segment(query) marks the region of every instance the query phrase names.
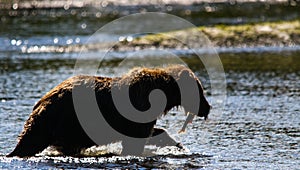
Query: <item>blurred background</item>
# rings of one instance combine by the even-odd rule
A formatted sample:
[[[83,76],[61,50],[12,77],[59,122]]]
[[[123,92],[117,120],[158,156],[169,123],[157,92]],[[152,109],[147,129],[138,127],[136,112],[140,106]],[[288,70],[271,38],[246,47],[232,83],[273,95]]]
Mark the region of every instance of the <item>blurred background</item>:
[[[109,0],[105,1],[87,0],[62,0],[0,0],[0,131],[1,135],[0,140],[0,168],[10,169],[15,168],[95,168],[189,168],[226,169],[297,169],[300,165],[300,104],[300,1],[296,0],[185,0]],[[173,111],[158,125],[167,129],[192,152],[188,154],[156,156],[140,159],[127,158],[123,161],[106,158],[83,158],[79,159],[56,157],[39,158],[26,160],[8,159],[3,157],[15,147],[17,137],[34,105],[45,93],[65,79],[73,75],[73,68],[79,55],[95,55],[106,44],[117,39],[121,41],[117,43],[102,66],[100,75],[112,76],[119,75],[123,70],[111,69],[132,53],[146,56],[162,55],[148,50],[167,49],[181,57],[202,81],[210,101],[215,97],[211,92],[210,80],[204,67],[195,55],[172,39],[159,35],[121,35],[123,27],[106,33],[101,33],[101,44],[92,43],[88,40],[98,29],[116,19],[130,14],[147,12],[165,12],[186,19],[194,25],[209,38],[219,55],[225,71],[227,82],[227,97],[223,113],[214,113],[208,121],[196,120],[189,128],[188,133],[181,135],[176,134],[185,120],[184,114]],[[191,39],[191,43],[197,44],[200,40],[188,29],[170,31],[180,33],[182,38]],[[133,28],[138,25],[127,25],[127,29]]]

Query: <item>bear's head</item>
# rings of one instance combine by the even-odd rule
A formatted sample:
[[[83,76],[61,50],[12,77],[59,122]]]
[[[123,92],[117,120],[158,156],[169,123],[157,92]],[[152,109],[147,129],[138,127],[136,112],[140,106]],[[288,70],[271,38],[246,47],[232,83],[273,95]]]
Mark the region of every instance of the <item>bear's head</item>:
[[[167,98],[167,104],[163,114],[165,114],[172,108],[176,106],[181,106],[188,112],[196,114],[200,117],[204,117],[206,119],[210,111],[211,107],[205,97],[203,88],[200,81],[197,77],[190,69],[185,66],[181,65],[172,65],[162,68],[149,68],[137,67],[133,69],[119,80],[118,78],[118,84],[130,86],[129,90],[130,94],[131,104],[137,109],[141,111],[145,111],[151,108],[151,105],[149,101],[149,95],[154,89],[158,89],[162,90],[165,94]]]
[[[181,104],[179,105],[183,106],[186,112],[190,112],[196,114],[200,117],[204,117],[206,120],[207,118],[211,108],[211,106],[208,102],[204,94],[204,91],[202,85],[200,81],[192,71],[184,66],[174,66],[169,68],[168,67],[167,72],[173,76],[179,88],[181,99]]]

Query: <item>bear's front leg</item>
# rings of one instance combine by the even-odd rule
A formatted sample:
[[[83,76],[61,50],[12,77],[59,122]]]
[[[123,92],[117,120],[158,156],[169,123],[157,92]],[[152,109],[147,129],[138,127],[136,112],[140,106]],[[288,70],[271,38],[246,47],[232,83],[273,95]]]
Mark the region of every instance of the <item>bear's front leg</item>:
[[[154,128],[154,130],[151,137],[150,138],[147,142],[147,145],[156,145],[157,147],[174,146],[178,147],[179,149],[183,149],[183,145],[179,142],[178,142],[169,135],[166,130],[159,128]]]
[[[124,155],[130,155],[139,156],[143,153],[146,141],[146,139],[140,138],[127,138],[122,140],[122,145],[123,149],[121,154]]]

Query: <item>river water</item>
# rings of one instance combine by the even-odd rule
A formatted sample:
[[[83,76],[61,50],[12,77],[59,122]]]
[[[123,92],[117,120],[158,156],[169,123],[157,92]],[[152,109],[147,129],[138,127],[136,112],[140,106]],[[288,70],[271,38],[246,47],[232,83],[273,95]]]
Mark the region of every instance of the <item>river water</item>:
[[[267,47],[235,48],[229,49],[217,48],[225,70],[227,90],[225,105],[222,112],[213,111],[208,120],[197,119],[189,125],[186,134],[177,134],[186,118],[182,110],[173,110],[158,122],[158,126],[166,128],[172,136],[183,143],[187,149],[183,151],[178,151],[171,147],[163,148],[147,148],[144,157],[131,157],[111,156],[95,157],[91,156],[80,158],[44,155],[27,159],[13,158],[6,158],[5,155],[12,151],[17,142],[17,137],[30,113],[34,104],[48,91],[65,79],[73,75],[74,66],[79,53],[75,50],[70,52],[60,51],[62,47],[70,45],[83,44],[96,29],[115,18],[108,16],[103,17],[92,11],[93,17],[85,17],[91,14],[77,9],[67,14],[62,11],[54,11],[50,9],[36,10],[35,14],[29,14],[33,11],[24,10],[21,14],[2,14],[2,26],[0,40],[0,133],[0,169],[47,169],[74,168],[78,169],[109,168],[175,168],[218,169],[299,169],[300,165],[300,71],[300,52],[298,46],[286,48],[275,47]],[[214,102],[215,95],[210,93],[210,82],[204,69],[194,55],[185,50],[178,50],[177,55],[191,67],[199,77],[206,90],[209,101]],[[123,74],[123,70],[116,67],[119,62],[132,52],[115,52],[101,67],[101,75],[111,76]],[[120,150],[120,144],[107,145],[106,150]],[[141,56],[150,56],[155,57],[156,53],[150,53],[146,51],[140,51]],[[108,41],[117,35],[104,35]],[[217,20],[210,19],[212,24]],[[196,25],[202,24],[195,21]]]

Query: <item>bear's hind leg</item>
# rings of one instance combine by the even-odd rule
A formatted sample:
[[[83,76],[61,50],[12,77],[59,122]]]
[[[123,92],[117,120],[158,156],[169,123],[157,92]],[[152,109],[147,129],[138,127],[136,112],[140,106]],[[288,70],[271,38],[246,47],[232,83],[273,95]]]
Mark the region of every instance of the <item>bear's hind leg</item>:
[[[27,133],[21,137],[16,147],[11,153],[7,155],[7,157],[11,157],[15,156],[22,157],[28,157],[33,156],[38,153],[42,151],[47,147],[49,146],[49,142],[45,137],[44,135],[40,135],[32,134],[30,132],[28,133]]]

